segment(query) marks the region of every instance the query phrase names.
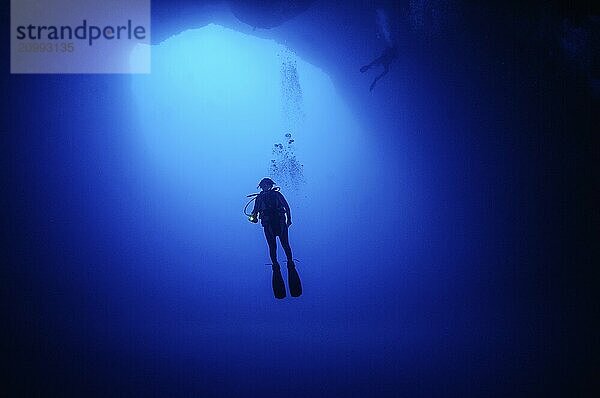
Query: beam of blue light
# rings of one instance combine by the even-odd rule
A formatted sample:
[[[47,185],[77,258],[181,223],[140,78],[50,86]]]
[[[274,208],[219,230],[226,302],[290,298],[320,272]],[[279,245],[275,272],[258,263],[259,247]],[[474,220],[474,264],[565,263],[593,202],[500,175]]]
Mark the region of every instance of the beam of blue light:
[[[268,173],[274,143],[282,142],[289,122],[284,119],[281,73],[283,57],[293,55],[290,50],[272,40],[265,40],[212,24],[199,29],[186,31],[154,47],[152,53],[152,75],[137,75],[132,78],[132,89],[140,127],[138,136],[139,160],[155,190],[151,197],[160,197],[163,219],[187,238],[220,252],[234,248],[223,242],[223,237],[236,242],[235,249],[244,251],[258,262],[262,262],[266,254],[261,230],[249,229],[241,212],[244,196],[254,191],[259,179]],[[298,253],[317,242],[326,242],[339,232],[346,231],[342,236],[348,236],[346,222],[354,221],[353,212],[364,188],[361,184],[372,170],[367,160],[370,156],[365,136],[338,94],[329,77],[320,69],[296,57],[296,66],[302,92],[302,119],[294,132],[297,159],[304,165],[305,184],[296,192],[285,192],[295,212],[294,238]]]

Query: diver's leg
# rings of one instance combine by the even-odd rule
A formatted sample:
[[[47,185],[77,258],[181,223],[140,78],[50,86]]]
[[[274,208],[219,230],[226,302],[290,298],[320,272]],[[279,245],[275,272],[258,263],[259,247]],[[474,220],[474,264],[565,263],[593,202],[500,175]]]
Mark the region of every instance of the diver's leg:
[[[289,242],[288,229],[287,225],[283,225],[280,236],[280,241],[286,253],[287,259],[288,281],[289,290],[292,297],[298,297],[302,295],[302,286],[300,278],[293,260],[291,248]]]
[[[379,58],[377,58],[368,64],[361,67],[360,71],[363,73],[365,72],[372,67],[378,62]]]
[[[267,242],[269,249],[269,253],[272,263],[274,269],[279,267],[277,259],[277,247],[276,238],[273,233],[272,228],[268,225],[264,226],[264,231]]]
[[[375,78],[370,87],[370,91],[372,91],[374,88],[378,80],[385,76],[389,71],[389,67],[386,67],[382,73]]]
[[[269,252],[272,263],[272,287],[275,298],[282,299],[286,297],[286,291],[284,282],[280,266],[277,260],[277,248],[276,237],[274,233],[273,229],[271,225],[268,224],[264,226],[264,231],[265,235],[269,248]]]
[[[287,258],[288,264],[291,263],[293,264],[293,259],[291,247],[289,243],[288,229],[287,225],[283,226],[281,232],[280,237],[280,241],[283,248],[285,252]]]

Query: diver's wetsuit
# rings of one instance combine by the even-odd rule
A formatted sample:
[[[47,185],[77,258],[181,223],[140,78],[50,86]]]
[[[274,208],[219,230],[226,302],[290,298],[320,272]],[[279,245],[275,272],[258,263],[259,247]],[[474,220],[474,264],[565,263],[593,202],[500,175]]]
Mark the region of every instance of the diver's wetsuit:
[[[293,263],[293,258],[288,236],[288,223],[291,224],[291,214],[289,205],[283,195],[278,191],[272,189],[262,192],[257,196],[252,214],[255,215],[259,214],[269,248],[270,257],[274,267],[278,266],[276,237],[279,236],[281,244],[285,252],[288,262]],[[287,216],[287,224],[286,221],[286,214]]]

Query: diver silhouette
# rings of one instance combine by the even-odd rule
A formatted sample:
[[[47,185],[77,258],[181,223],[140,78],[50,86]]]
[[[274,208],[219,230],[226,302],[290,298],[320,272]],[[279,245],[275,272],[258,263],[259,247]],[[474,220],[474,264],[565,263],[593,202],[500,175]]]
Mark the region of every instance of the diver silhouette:
[[[370,91],[373,90],[378,80],[379,80],[389,72],[391,63],[397,58],[397,50],[395,45],[388,45],[381,55],[365,66],[361,67],[360,71],[363,73],[373,67],[380,65],[384,68],[383,72],[376,77],[370,86]]]
[[[290,207],[285,198],[279,191],[278,188],[274,188],[275,184],[270,178],[263,178],[260,182],[258,187],[262,190],[256,197],[255,203],[250,217],[250,221],[260,219],[263,227],[269,250],[269,254],[272,262],[273,276],[273,289],[276,297],[281,298],[285,297],[285,289],[283,282],[277,257],[277,246],[276,237],[278,236],[287,258],[288,279],[290,287],[290,292],[293,297],[301,296],[302,290],[299,277],[295,268],[291,247],[289,242],[288,229],[292,222]]]

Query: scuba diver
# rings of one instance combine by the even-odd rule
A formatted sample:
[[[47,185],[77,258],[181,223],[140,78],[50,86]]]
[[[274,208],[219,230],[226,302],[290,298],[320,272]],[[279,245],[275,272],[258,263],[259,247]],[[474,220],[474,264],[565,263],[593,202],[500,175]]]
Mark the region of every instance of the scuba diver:
[[[276,298],[285,298],[285,288],[281,274],[280,267],[277,257],[277,246],[276,237],[278,236],[287,258],[288,279],[290,287],[290,292],[293,297],[297,297],[301,295],[302,289],[299,277],[296,271],[288,236],[288,229],[292,222],[290,207],[283,195],[280,193],[273,180],[269,178],[263,178],[260,182],[258,186],[262,191],[258,194],[248,195],[256,197],[254,207],[248,219],[255,224],[260,218],[269,249],[269,254],[272,262],[273,276],[273,289]]]
[[[370,63],[362,67],[361,67],[360,71],[363,73],[369,69],[373,67],[381,64],[384,68],[383,72],[376,77],[370,86],[370,91],[373,90],[378,80],[380,79],[388,73],[390,69],[390,66],[397,57],[397,51],[395,46],[390,45],[383,51],[381,55]]]
[[[256,198],[253,211],[251,216],[256,220],[257,214],[264,229],[265,236],[268,244],[270,257],[274,268],[279,268],[279,264],[277,258],[277,247],[276,238],[278,235],[287,258],[287,263],[288,267],[294,267],[294,262],[288,236],[288,227],[292,224],[290,208],[284,196],[280,193],[278,189],[274,189],[275,183],[269,178],[263,178],[260,182],[258,187],[262,190]]]
[[[379,36],[385,41],[386,47],[382,54],[371,62],[360,69],[361,73],[363,73],[375,66],[381,65],[385,70],[375,78],[370,87],[370,91],[373,90],[378,80],[387,74],[393,61],[397,58],[397,47],[392,38],[391,30],[388,21],[388,17],[384,9],[376,9],[376,20]]]

